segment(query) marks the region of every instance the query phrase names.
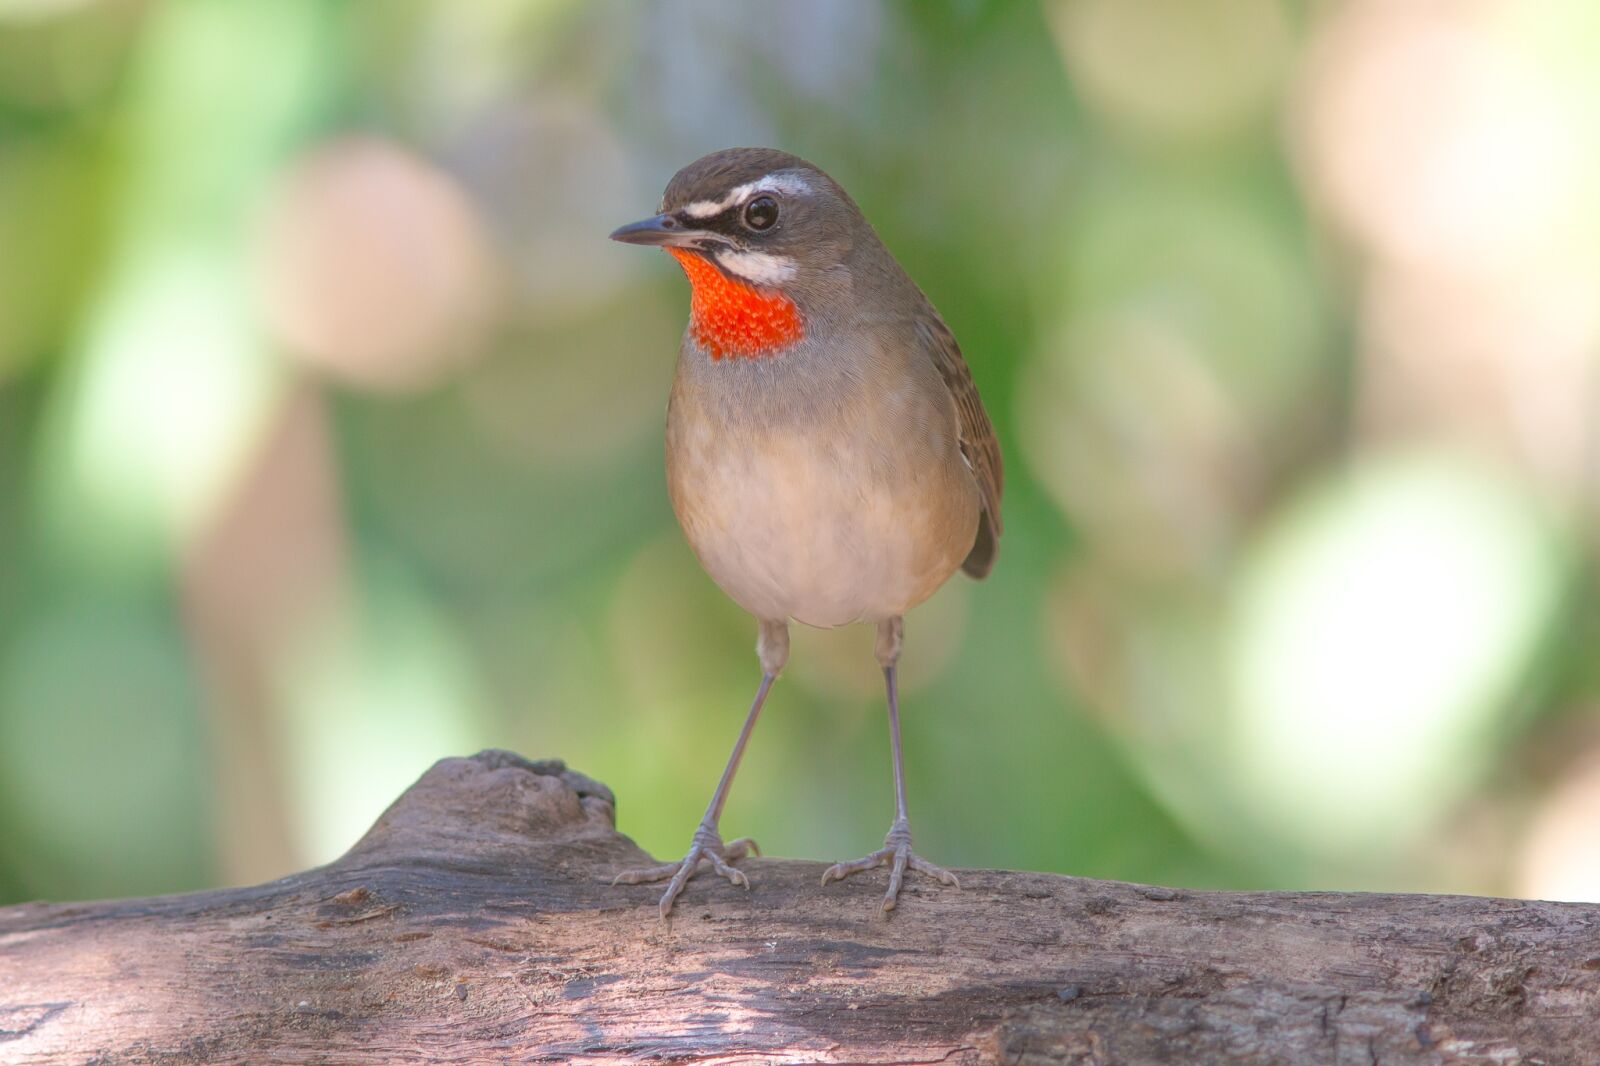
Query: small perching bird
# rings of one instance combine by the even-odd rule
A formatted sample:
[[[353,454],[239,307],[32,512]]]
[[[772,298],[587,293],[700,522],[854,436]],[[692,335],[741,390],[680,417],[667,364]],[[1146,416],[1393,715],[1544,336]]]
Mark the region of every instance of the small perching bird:
[[[724,845],[718,827],[733,778],[766,697],[788,658],[790,620],[823,628],[865,621],[877,625],[876,656],[885,674],[897,811],[882,850],[826,870],[822,884],[883,865],[892,867],[882,909],[893,909],[907,868],[956,886],[956,877],[913,853],[905,791],[896,677],[904,613],[929,597],[958,569],[982,579],[994,564],[1001,528],[1002,465],[997,440],[960,350],[935,308],[892,257],[848,194],[819,168],[773,149],[737,148],[713,153],[680,170],[667,186],[658,215],[613,231],[617,241],[663,247],[678,260],[692,285],[691,316],[680,351],[667,417],[666,460],[670,500],[691,547],[716,584],[757,619],[762,681],[725,769],[683,861],[620,874],[616,883],[670,880],[659,906],[663,917],[703,861],[736,885],[749,883],[733,863],[757,849],[747,838]]]

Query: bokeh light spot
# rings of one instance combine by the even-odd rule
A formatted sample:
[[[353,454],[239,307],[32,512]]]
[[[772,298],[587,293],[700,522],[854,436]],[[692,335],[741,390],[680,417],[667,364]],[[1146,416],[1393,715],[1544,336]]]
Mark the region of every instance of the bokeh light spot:
[[[1285,13],[1280,0],[1055,0],[1045,8],[1068,67],[1090,104],[1113,122],[1140,132],[1185,138],[1207,138],[1232,133],[1266,111],[1286,64],[1290,41]]]
[[[1527,497],[1458,458],[1376,456],[1294,506],[1261,540],[1241,576],[1232,624],[1236,708],[1228,728],[1240,782],[1262,824],[1312,847],[1336,851],[1391,847],[1430,822],[1471,784],[1486,762],[1489,730],[1527,668],[1535,642],[1553,609],[1561,565],[1558,547]]]
[[[449,177],[401,147],[374,139],[351,139],[322,147],[294,168],[286,179],[266,224],[260,268],[260,294],[267,325],[295,355],[344,382],[370,388],[413,389],[428,386],[479,351],[488,325],[496,283],[474,210]]]

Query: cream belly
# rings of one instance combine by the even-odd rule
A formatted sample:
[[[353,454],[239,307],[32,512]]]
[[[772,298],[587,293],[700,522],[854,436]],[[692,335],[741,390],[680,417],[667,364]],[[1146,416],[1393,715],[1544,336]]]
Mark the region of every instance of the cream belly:
[[[830,627],[859,621],[872,622],[899,615],[929,597],[960,565],[973,543],[980,509],[975,483],[950,442],[949,454],[930,454],[926,441],[890,441],[875,433],[802,435],[790,429],[731,433],[702,419],[669,419],[668,478],[673,505],[689,542],[707,572],[732,599],[760,619]]]

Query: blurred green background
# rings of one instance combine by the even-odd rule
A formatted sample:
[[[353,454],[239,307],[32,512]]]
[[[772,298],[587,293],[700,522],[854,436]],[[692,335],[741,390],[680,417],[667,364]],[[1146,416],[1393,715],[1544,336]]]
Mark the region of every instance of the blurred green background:
[[[1445,5],[1208,0],[702,2],[203,0],[0,0],[0,901],[138,894],[262,880],[335,857],[434,759],[494,745],[565,760],[617,788],[621,828],[663,858],[685,848],[757,682],[753,624],[702,575],[671,518],[661,465],[663,413],[688,293],[671,259],[606,242],[610,228],[649,213],[676,168],[719,146],[768,143],[808,156],[847,186],[961,339],[1006,450],[1006,538],[991,581],[955,581],[909,619],[904,695],[912,818],[922,854],[947,865],[1020,867],[1191,886],[1422,889],[1600,899],[1600,615],[1594,564],[1600,543],[1600,9],[1589,0]],[[803,631],[736,784],[723,827],[779,855],[845,859],[877,846],[892,813],[887,737],[870,630]]]

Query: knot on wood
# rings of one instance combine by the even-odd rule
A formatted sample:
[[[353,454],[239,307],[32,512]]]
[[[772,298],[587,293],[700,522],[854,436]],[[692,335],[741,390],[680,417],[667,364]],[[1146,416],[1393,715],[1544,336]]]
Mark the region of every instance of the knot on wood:
[[[440,759],[392,804],[345,858],[417,857],[436,852],[459,856],[463,839],[471,839],[477,845],[525,847],[529,844],[569,843],[584,837],[611,838],[615,830],[615,798],[610,789],[556,759],[530,760],[507,750],[489,749],[471,756]]]

